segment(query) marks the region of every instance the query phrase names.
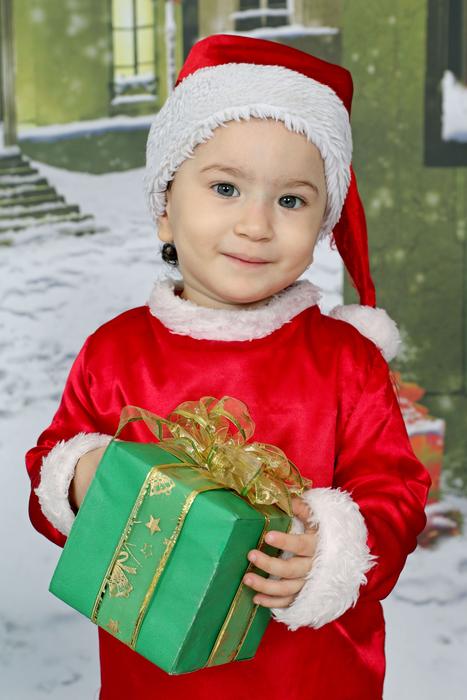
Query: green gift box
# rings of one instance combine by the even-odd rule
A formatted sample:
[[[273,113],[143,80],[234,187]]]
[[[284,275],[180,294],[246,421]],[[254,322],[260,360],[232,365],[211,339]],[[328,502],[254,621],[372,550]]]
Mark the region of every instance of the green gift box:
[[[308,481],[301,479],[293,464],[275,446],[245,442],[255,429],[245,405],[236,399],[205,397],[198,402],[185,402],[172,413],[177,422],[165,420],[140,408],[125,406],[116,436],[128,421],[143,419],[160,440],[160,444],[111,440],[106,450],[75,519],[48,590],[171,675],[253,657],[270,619],[270,610],[253,602],[255,591],[242,582],[247,569],[264,576],[268,575],[247,560],[248,551],[255,548],[275,557],[281,552],[263,541],[268,530],[289,531],[291,523],[290,493],[300,493]],[[283,475],[276,477],[278,469],[286,470],[298,486],[287,485]],[[236,425],[238,433],[229,434],[228,423]],[[164,430],[169,430],[171,437],[163,439]]]

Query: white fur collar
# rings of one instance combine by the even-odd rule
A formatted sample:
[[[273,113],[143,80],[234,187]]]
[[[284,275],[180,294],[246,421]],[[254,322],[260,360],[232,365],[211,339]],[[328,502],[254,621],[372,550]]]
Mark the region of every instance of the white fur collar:
[[[299,280],[275,295],[262,305],[255,308],[234,310],[230,309],[216,309],[201,306],[176,295],[175,290],[184,288],[182,280],[166,277],[155,281],[148,303],[151,314],[156,317],[173,332],[199,339],[208,339],[228,341],[233,340],[251,340],[267,336],[307,308],[317,304],[322,295],[321,290],[308,280]]]

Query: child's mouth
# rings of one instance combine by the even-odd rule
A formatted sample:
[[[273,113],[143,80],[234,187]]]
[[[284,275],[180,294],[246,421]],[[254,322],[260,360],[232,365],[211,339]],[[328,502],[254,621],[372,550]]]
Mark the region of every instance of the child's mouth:
[[[251,266],[251,267],[264,265],[269,263],[268,262],[268,261],[253,260],[251,261],[247,260],[227,254],[223,254],[227,257],[239,264],[246,266]]]

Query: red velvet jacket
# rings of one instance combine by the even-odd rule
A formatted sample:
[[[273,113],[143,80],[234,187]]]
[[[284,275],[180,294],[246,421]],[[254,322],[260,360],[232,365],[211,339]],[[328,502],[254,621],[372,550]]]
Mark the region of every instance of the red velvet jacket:
[[[235,396],[246,403],[256,424],[254,440],[278,445],[314,484],[303,496],[313,512],[310,524],[319,523],[318,547],[305,585],[289,608],[272,609],[272,618],[254,658],[178,676],[170,676],[99,627],[102,700],[166,698],[200,700],[222,696],[223,700],[304,700],[310,697],[329,700],[376,700],[382,697],[385,663],[384,647],[385,631],[381,600],[391,592],[426,520],[424,511],[430,480],[428,473],[413,453],[391,380],[388,365],[377,346],[350,324],[322,314],[318,306],[319,292],[309,281],[297,282],[258,308],[237,311],[201,308],[177,295],[169,279],[156,284],[147,305],[128,310],[100,327],[86,340],[71,369],[58,410],[25,459],[31,480],[30,518],[37,530],[62,547],[75,517],[68,503],[68,490],[78,458],[88,450],[107,444],[117,427],[122,406],[132,404],[166,416],[182,401],[197,400],[202,396]],[[121,439],[148,441],[155,440],[142,421],[125,426]],[[292,532],[304,531],[295,517]]]

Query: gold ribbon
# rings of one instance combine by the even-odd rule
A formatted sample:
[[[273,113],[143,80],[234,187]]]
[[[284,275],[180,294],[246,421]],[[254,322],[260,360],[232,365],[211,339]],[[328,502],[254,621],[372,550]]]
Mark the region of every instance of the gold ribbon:
[[[311,480],[302,477],[298,469],[277,446],[256,442],[248,442],[256,429],[245,402],[227,395],[220,399],[205,395],[198,401],[188,401],[180,404],[166,419],[140,407],[127,405],[122,408],[119,425],[114,436],[116,439],[127,423],[142,419],[160,442],[160,446],[181,461],[175,465],[198,469],[208,478],[225,487],[234,490],[253,504],[264,505],[276,505],[292,517],[291,495],[299,495],[312,484]]]

